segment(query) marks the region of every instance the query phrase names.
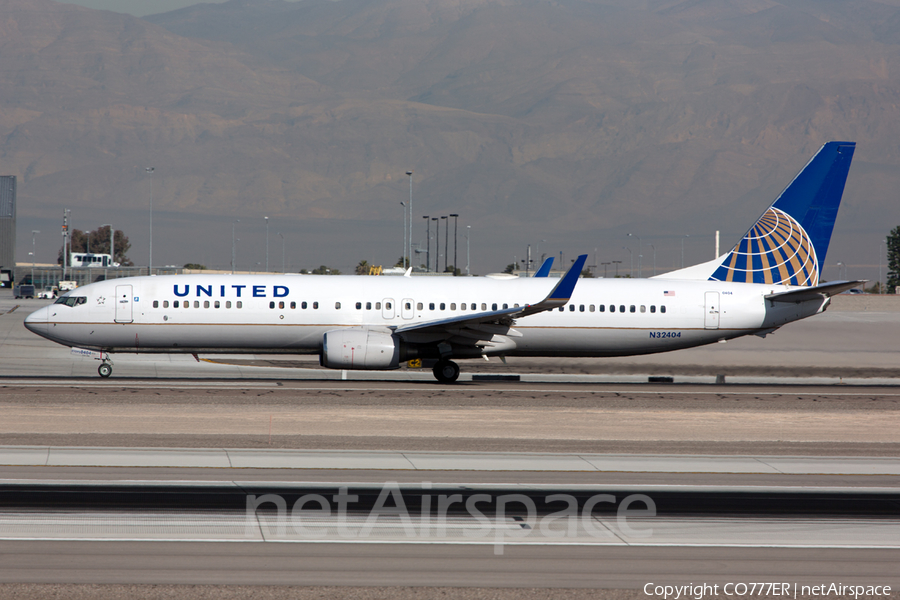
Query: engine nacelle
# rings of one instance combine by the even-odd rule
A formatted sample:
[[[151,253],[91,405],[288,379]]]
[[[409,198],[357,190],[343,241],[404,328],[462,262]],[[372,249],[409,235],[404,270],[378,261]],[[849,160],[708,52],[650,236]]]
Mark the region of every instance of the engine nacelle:
[[[400,341],[388,333],[355,329],[340,329],[325,333],[324,337],[321,364],[326,367],[336,369],[359,370],[386,370],[399,368],[400,356]]]

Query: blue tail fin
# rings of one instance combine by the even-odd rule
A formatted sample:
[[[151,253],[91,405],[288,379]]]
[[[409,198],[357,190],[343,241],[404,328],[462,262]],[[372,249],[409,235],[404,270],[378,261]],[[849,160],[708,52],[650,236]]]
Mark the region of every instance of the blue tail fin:
[[[827,142],[818,152],[734,248],[727,254],[709,279],[723,281],[810,286],[818,285],[855,147],[854,142]]]
[[[534,277],[548,277],[551,270],[554,259],[554,257],[548,257],[543,263],[539,269],[534,275]]]

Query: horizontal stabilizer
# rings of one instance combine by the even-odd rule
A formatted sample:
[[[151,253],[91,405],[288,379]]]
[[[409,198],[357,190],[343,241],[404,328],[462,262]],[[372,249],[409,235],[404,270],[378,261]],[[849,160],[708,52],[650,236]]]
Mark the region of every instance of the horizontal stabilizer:
[[[840,281],[832,282],[812,287],[798,289],[767,295],[765,299],[775,302],[792,302],[797,303],[811,300],[815,300],[833,296],[866,283],[865,279],[854,281]]]

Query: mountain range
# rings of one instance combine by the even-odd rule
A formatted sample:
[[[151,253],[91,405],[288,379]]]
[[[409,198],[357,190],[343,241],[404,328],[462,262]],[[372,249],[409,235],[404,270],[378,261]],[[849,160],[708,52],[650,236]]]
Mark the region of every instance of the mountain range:
[[[289,270],[328,264],[347,271],[359,260],[392,265],[400,253],[410,169],[413,173],[414,242],[425,245],[425,216],[458,213],[461,232],[471,225],[472,271],[495,271],[524,256],[526,244],[571,258],[586,250],[599,261],[643,262],[643,275],[652,275],[652,253],[661,271],[679,267],[682,243],[690,263],[712,258],[715,229],[730,248],[823,142],[837,138],[859,143],[827,264],[852,264],[849,276],[875,278],[881,238],[900,221],[897,193],[900,168],[900,3],[896,0],[435,0],[230,0],[141,18],[41,0],[0,0],[0,173],[19,175],[19,227],[45,231],[47,262],[56,254],[63,207],[73,209],[73,225],[86,230],[110,222],[131,236],[133,261],[143,265],[152,185],[156,263],[229,265],[234,226],[239,268],[258,268],[265,259],[264,215],[270,217],[269,263],[280,268],[283,237]],[[20,255],[29,252],[27,235],[20,235]]]

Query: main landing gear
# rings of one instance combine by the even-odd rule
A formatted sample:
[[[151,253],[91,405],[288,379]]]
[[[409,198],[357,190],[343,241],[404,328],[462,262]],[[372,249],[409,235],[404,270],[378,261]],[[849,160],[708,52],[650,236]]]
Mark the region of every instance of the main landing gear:
[[[433,366],[433,374],[438,381],[442,383],[452,383],[456,381],[460,374],[460,369],[457,363],[449,360],[441,360]]]

